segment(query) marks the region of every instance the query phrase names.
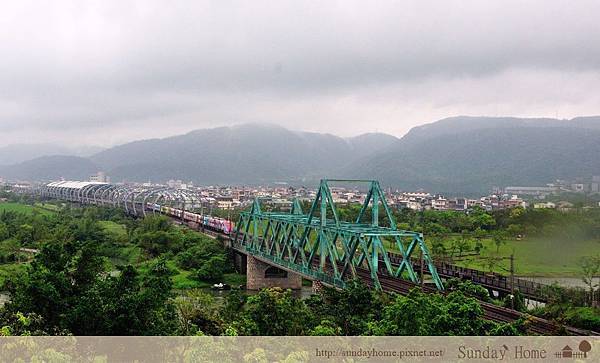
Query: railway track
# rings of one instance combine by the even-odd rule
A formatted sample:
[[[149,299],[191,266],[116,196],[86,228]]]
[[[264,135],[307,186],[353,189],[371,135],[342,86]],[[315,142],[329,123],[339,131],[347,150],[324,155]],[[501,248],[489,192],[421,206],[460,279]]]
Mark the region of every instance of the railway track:
[[[489,274],[483,271],[470,268],[461,267],[447,263],[440,263],[436,262],[435,265],[438,275],[444,278],[458,278],[471,281],[476,284],[498,291],[507,293],[511,293],[511,286],[510,277],[497,274]],[[536,282],[525,280],[516,276],[513,281],[514,283],[514,289],[518,289],[521,294],[529,299],[542,302],[547,302],[546,297],[541,293],[548,285],[541,284]],[[399,265],[402,261],[402,255],[388,251],[389,258],[392,264]],[[420,261],[417,260],[412,262],[413,267],[416,271],[421,268]],[[428,273],[427,266],[424,272]]]
[[[511,323],[524,318],[528,330],[536,334],[545,335],[575,335],[579,336],[600,335],[599,333],[553,323],[547,320],[540,318],[514,310],[502,307],[486,302],[480,300],[479,303],[484,312],[484,317],[489,320],[501,323]],[[420,286],[408,281],[399,279],[383,274],[379,273],[378,277],[383,290],[406,295],[412,288]],[[357,269],[357,274],[363,282],[372,287],[372,284],[369,271],[365,269]],[[438,289],[428,286],[421,286],[422,290],[427,293],[439,293]]]

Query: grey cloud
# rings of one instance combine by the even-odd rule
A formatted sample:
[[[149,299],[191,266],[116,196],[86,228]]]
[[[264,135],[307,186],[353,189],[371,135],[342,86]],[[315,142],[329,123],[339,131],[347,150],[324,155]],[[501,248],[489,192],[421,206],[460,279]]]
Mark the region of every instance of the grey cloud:
[[[0,22],[0,121],[1,143],[28,138],[50,141],[94,142],[90,134],[105,135],[100,141],[113,142],[185,131],[193,128],[250,121],[269,121],[290,127],[349,134],[377,129],[402,135],[410,126],[457,114],[504,112],[509,115],[570,116],[597,112],[600,65],[600,3],[592,1],[521,1],[373,2],[219,1],[159,2],[147,1],[63,2],[54,3],[20,2],[4,5]]]

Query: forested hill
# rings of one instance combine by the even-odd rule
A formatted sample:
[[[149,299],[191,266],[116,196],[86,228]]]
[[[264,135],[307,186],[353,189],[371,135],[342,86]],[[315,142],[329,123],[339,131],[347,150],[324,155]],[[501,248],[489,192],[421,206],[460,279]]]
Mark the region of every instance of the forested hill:
[[[248,124],[240,126],[198,130],[181,136],[133,142],[109,149],[94,156],[90,159],[110,174],[114,180],[163,181],[174,178],[204,183],[251,183],[281,181],[301,181],[306,178],[318,179],[330,171],[349,165],[359,158],[383,150],[399,139],[385,134],[368,134],[346,139],[329,134],[298,132],[271,125]]]
[[[570,120],[469,117],[454,117],[414,128],[400,139],[384,134],[366,134],[352,138],[343,138],[329,134],[298,132],[271,125],[255,124],[199,130],[178,136],[132,142],[103,151],[88,158],[44,157],[13,166],[0,168],[0,176],[11,179],[48,180],[60,177],[82,179],[99,170],[103,170],[115,180],[164,182],[169,179],[190,180],[200,184],[225,183],[237,184],[285,181],[298,184],[313,183],[324,177],[378,178],[386,186],[407,190],[424,189],[439,193],[477,195],[489,192],[493,186],[520,185],[542,185],[560,178],[567,179],[600,175],[600,117],[583,117]]]
[[[569,121],[541,119],[487,118],[458,117],[415,128],[387,150],[365,159],[344,170],[341,174],[356,177],[374,177],[380,179],[384,184],[397,186],[403,189],[423,188],[434,192],[475,194],[488,193],[493,186],[520,185],[542,185],[560,178],[571,178],[582,176],[600,175],[600,117],[580,118]]]

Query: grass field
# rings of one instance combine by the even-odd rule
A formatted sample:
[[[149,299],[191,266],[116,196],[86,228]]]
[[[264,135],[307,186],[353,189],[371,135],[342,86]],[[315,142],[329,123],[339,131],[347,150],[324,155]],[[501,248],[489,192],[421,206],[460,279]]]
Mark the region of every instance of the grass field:
[[[482,239],[483,247],[480,256],[468,256],[458,260],[458,253],[454,255],[456,265],[486,271],[490,271],[485,261],[490,257],[501,258],[492,269],[493,272],[508,275],[510,270],[510,264],[509,257],[513,252],[515,257],[515,274],[519,276],[540,277],[579,277],[580,269],[578,262],[582,257],[600,253],[600,240],[579,240],[575,241],[563,240],[555,240],[548,238],[533,238],[522,240],[507,240],[505,244],[501,245],[498,251],[492,239]],[[451,251],[452,237],[460,237],[456,235],[448,238],[444,244],[447,250]],[[426,243],[431,253],[431,244],[425,235]],[[418,249],[414,250],[413,257],[419,257]],[[392,247],[391,252],[399,252],[397,248]],[[472,250],[463,254],[473,253]],[[389,244],[385,243],[388,248]]]
[[[207,282],[198,280],[194,275],[193,271],[181,269],[181,268],[177,266],[175,261],[171,259],[166,262],[168,268],[174,272],[171,278],[174,290],[183,290],[197,288],[207,288],[212,286],[214,284]],[[242,285],[246,283],[246,277],[247,276],[235,273],[225,273],[221,282],[234,286]],[[147,261],[139,265],[138,267],[141,273],[147,273],[149,267],[156,259]]]
[[[44,206],[40,205],[36,206],[32,206],[24,204],[11,202],[0,202],[0,213],[3,211],[12,211],[22,213],[27,213],[29,214],[35,211],[41,214],[46,215],[51,215],[55,213]]]
[[[600,240],[580,240],[576,241],[560,240],[555,240],[548,238],[532,238],[519,241],[511,240],[500,247],[498,256],[509,257],[514,251],[515,261],[515,274],[522,276],[555,277],[577,277],[580,272],[579,261],[582,257],[596,253],[600,253]],[[480,269],[486,269],[480,259],[470,258],[457,263],[462,266]],[[496,256],[496,247],[492,241],[484,240],[485,249],[481,256]],[[509,260],[505,259],[499,263],[498,267],[494,268],[495,272],[506,274],[509,269]]]
[[[51,211],[58,212],[60,208],[56,205],[55,204],[43,203],[38,202],[38,203],[33,204],[37,207]]]
[[[98,223],[102,226],[105,231],[110,234],[117,238],[119,240],[126,239],[127,237],[127,233],[126,228],[124,225],[111,221],[99,221]]]

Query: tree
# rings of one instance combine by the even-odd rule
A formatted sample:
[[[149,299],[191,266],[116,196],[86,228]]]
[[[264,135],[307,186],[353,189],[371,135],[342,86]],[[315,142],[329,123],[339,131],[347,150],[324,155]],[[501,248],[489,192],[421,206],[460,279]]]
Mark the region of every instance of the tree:
[[[600,274],[600,254],[593,256],[585,256],[580,259],[579,264],[581,271],[581,276],[582,280],[586,285],[589,290],[590,298],[590,305],[593,304],[594,290],[599,287],[599,283],[593,280]]]
[[[310,307],[317,319],[317,323],[327,320],[336,326],[341,328],[342,335],[362,335],[367,331],[369,322],[380,318],[383,304],[382,300],[382,296],[374,292],[366,286],[359,280],[353,280],[348,283],[346,289],[339,291],[332,288],[325,288],[321,295],[314,295],[305,303]]]
[[[248,297],[246,305],[246,309],[242,315],[247,321],[255,325],[257,335],[273,336],[274,335],[306,335],[312,328],[312,316],[311,312],[302,300],[294,298],[291,294],[291,290],[284,290],[280,288],[270,288],[261,290],[258,294]]]
[[[517,289],[516,289],[513,296],[509,295],[511,294],[506,295],[503,301],[503,306],[509,308],[513,308],[518,311],[523,312],[527,311],[527,307],[525,302],[525,298],[521,292]]]
[[[487,289],[480,285],[475,284],[470,281],[463,281],[457,278],[453,278],[446,281],[445,284],[446,288],[450,291],[459,291],[468,296],[474,297],[482,301],[491,302],[491,298]]]
[[[586,340],[582,340],[579,345],[579,347],[578,347],[580,351],[587,355],[587,354],[591,349],[592,348],[590,343]]]
[[[509,236],[513,237],[517,237],[521,235],[523,231],[523,227],[521,225],[517,224],[511,224],[507,227],[506,231]]]
[[[510,212],[509,217],[512,221],[516,221],[518,220],[525,214],[526,210],[522,207],[519,207],[521,206],[510,209]]]
[[[22,245],[14,238],[10,238],[0,242],[0,250],[2,253],[2,257],[7,261],[15,261],[15,260],[19,261],[19,252]]]
[[[473,233],[473,237],[477,240],[480,241],[484,238],[485,238],[487,234],[488,233],[480,228],[476,228]]]
[[[64,243],[53,241],[43,246],[19,281],[11,287],[11,301],[5,305],[5,311],[9,314],[23,313],[38,316],[44,321],[44,330],[51,334],[106,335],[167,335],[175,332],[176,322],[175,311],[171,302],[172,284],[169,273],[164,261],[159,261],[151,266],[142,280],[132,266],[125,266],[117,277],[110,276],[104,268],[104,261],[97,251],[97,243],[90,241],[85,242],[71,241]]]
[[[43,335],[49,335],[44,329],[45,322],[42,317],[34,313],[24,314],[20,312],[15,313],[4,310],[0,311],[0,320],[3,324],[0,330],[0,336],[20,336]]]
[[[496,225],[496,221],[493,216],[485,212],[481,207],[475,207],[470,211],[469,215],[473,228],[478,229],[489,229]]]
[[[175,305],[178,313],[179,321],[179,328],[178,332],[182,335],[196,335],[200,332],[204,334],[219,335],[223,332],[223,323],[218,304],[213,296],[200,290],[195,289],[186,292],[183,296],[180,296],[175,299]]]
[[[15,236],[15,237],[19,242],[21,245],[30,246],[32,245],[35,239],[34,238],[34,227],[28,224],[22,224],[19,228]]]
[[[2,241],[9,238],[10,236],[8,228],[6,224],[2,222],[0,222],[0,241]]]
[[[482,266],[487,267],[488,271],[491,272],[497,267],[502,259],[501,257],[491,255],[482,258],[481,262],[480,262]]]
[[[69,327],[71,332],[78,335],[171,335],[177,331],[177,316],[172,300],[172,284],[169,271],[164,262],[160,260],[151,266],[149,271],[142,278],[132,266],[125,266],[118,277],[111,277],[101,278],[89,289],[82,294],[68,315]]]
[[[459,257],[462,257],[463,252],[469,250],[471,245],[470,240],[465,230],[461,236],[461,237],[453,239],[452,245],[453,251],[458,249]]]
[[[11,301],[6,304],[8,310],[15,312],[20,311],[24,313],[35,313],[43,317],[51,330],[61,330],[70,328],[64,316],[69,314],[70,308],[78,299],[80,293],[89,287],[90,277],[102,270],[103,264],[102,259],[97,256],[94,243],[81,245],[75,242],[70,242],[64,245],[59,242],[53,242],[43,246],[28,268],[25,276],[21,276],[13,288]]]
[[[474,246],[474,250],[479,256],[481,253],[485,248],[485,247],[480,239],[477,239]]]
[[[328,320],[322,320],[316,327],[311,330],[309,335],[314,336],[335,336],[341,334],[341,328],[334,323]]]
[[[373,333],[377,335],[485,335],[486,324],[483,318],[483,311],[476,299],[467,297],[460,292],[456,291],[444,296],[437,294],[426,294],[414,287],[406,296],[397,295],[392,303],[384,307],[382,319],[376,324],[372,325]]]
[[[203,281],[215,282],[221,279],[224,273],[228,268],[228,264],[226,259],[224,255],[211,256],[198,270],[196,274],[198,278]]]
[[[174,228],[171,222],[167,217],[160,215],[149,215],[144,218],[139,224],[138,231],[139,233],[154,232],[160,231],[167,232],[171,232]]]
[[[183,246],[183,242],[181,234],[176,231],[170,231],[159,230],[155,231],[151,231],[142,233],[137,235],[138,244],[152,256],[157,256],[168,251],[171,251],[175,253],[179,252]]]
[[[499,253],[499,249],[501,245],[506,244],[506,240],[504,234],[499,232],[497,232],[493,234],[492,238],[494,243],[496,247],[496,253]]]
[[[223,247],[219,242],[212,239],[207,240],[205,239],[200,239],[190,247],[176,255],[176,261],[178,266],[184,269],[190,270],[191,269],[197,269],[203,266],[211,257],[218,256],[225,258]],[[188,244],[188,239],[186,236],[186,244]]]
[[[221,310],[224,319],[229,322],[233,322],[242,310],[246,302],[247,296],[238,288],[233,288],[225,297],[225,301]]]
[[[432,238],[431,253],[436,257],[443,257],[447,255],[446,248],[444,242],[440,239],[436,238]]]

